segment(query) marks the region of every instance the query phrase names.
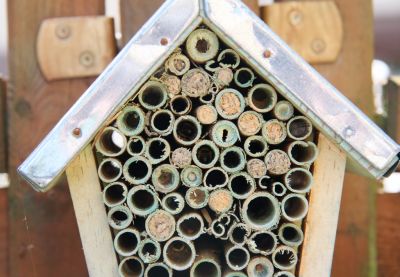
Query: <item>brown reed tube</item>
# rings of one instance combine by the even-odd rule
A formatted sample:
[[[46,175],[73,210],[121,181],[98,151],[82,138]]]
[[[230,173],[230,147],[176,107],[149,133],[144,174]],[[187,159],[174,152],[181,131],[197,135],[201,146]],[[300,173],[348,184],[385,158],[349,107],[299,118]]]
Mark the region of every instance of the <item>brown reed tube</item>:
[[[117,253],[122,256],[126,257],[130,256],[135,255],[138,249],[140,241],[140,235],[139,233],[136,229],[132,228],[128,228],[130,229],[125,229],[121,231],[115,236],[114,241],[114,247]]]
[[[192,108],[192,104],[191,99],[185,96],[179,95],[180,96],[176,96],[170,100],[170,108],[173,113],[177,115],[183,115],[188,114],[191,110]]]
[[[154,264],[149,264],[145,271],[145,277],[172,277],[173,275],[171,268],[169,268],[166,264],[162,263],[152,263]]]
[[[288,154],[291,161],[295,164],[301,166],[305,165],[309,165],[315,161],[317,157],[318,153],[318,147],[312,142],[296,141],[294,141],[288,145]]]
[[[123,259],[120,264],[118,269],[119,273],[120,276],[129,277],[139,277],[143,276],[144,268],[143,262],[138,258],[136,257],[128,257],[124,259]]]
[[[103,202],[107,205],[105,206],[112,207],[117,206],[122,204],[125,202],[128,191],[128,190],[125,184],[121,182],[115,182],[106,186],[103,191]]]
[[[311,121],[307,118],[303,116],[296,116],[291,119],[287,124],[287,131],[288,135],[291,139],[298,140],[303,140],[310,136],[312,132],[313,129]]]
[[[180,217],[177,222],[177,232],[179,236],[189,240],[192,241],[200,237],[200,235],[204,233],[204,223],[203,219],[199,213],[191,212]]]
[[[177,237],[172,237],[165,245],[163,251],[163,258],[165,263],[173,269],[178,271],[182,271],[187,269],[193,265],[196,255],[196,251],[193,243],[183,238]]]

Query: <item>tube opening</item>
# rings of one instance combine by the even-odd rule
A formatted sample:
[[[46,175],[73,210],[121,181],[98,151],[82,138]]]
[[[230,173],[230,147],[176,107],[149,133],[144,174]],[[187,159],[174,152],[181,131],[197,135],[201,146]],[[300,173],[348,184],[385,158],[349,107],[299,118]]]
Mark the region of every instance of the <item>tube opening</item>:
[[[140,160],[136,160],[129,164],[128,168],[128,172],[129,176],[133,178],[133,179],[140,180],[144,178],[148,175],[149,171],[150,170],[148,166],[144,161]]]
[[[218,57],[218,61],[222,66],[236,68],[240,63],[240,58],[238,54],[234,51],[230,49],[225,49],[227,50],[222,51]]]
[[[234,168],[238,167],[241,163],[242,162],[241,157],[241,155],[235,151],[227,151],[224,156],[223,159],[223,163],[226,167],[230,168]]]
[[[234,243],[241,244],[245,242],[246,237],[248,233],[243,227],[239,226],[238,226],[233,229],[231,237]]]
[[[198,40],[197,39],[196,45],[195,47],[198,52],[203,53],[203,54],[208,52],[210,48],[210,44],[209,41],[203,38]]]
[[[197,124],[192,120],[188,119],[182,119],[182,120],[178,122],[176,127],[176,131],[178,138],[185,142],[189,142],[192,143],[199,135],[199,131],[200,131]]]
[[[174,113],[178,114],[182,114],[186,113],[189,109],[190,108],[190,104],[189,100],[185,97],[176,97],[171,100],[171,108]]]
[[[204,144],[197,149],[196,155],[197,159],[200,163],[204,165],[208,165],[212,164],[216,157],[216,155],[215,151],[210,145]]]
[[[278,182],[275,182],[273,185],[272,191],[273,189],[273,194],[276,196],[283,196],[286,192],[287,191],[285,187],[282,183]]]
[[[306,171],[302,170],[298,169],[300,170],[293,170],[289,172],[286,178],[287,180],[287,186],[292,190],[296,192],[306,192],[309,190],[313,180],[312,179],[312,175]]]
[[[186,267],[192,263],[194,254],[193,250],[188,243],[182,240],[176,239],[177,240],[170,241],[170,243],[169,244],[165,246],[165,250],[164,252],[166,257],[171,264],[172,266],[173,264],[175,268],[182,268]]]
[[[231,180],[231,191],[238,195],[245,195],[249,193],[252,189],[251,183],[250,182],[245,176],[241,175],[236,175],[238,176],[234,176]]]
[[[302,234],[299,231],[299,230],[294,227],[289,225],[290,226],[284,226],[282,232],[282,236],[286,241],[297,244],[298,243],[302,242],[303,238]]]
[[[218,267],[215,263],[210,261],[204,260],[197,264],[197,265],[194,270],[193,277],[215,277],[220,276],[220,271]]]
[[[308,206],[306,200],[300,197],[295,195],[291,195],[291,197],[286,198],[286,199],[283,204],[283,208],[284,212],[289,218],[293,220],[297,220],[302,218],[306,215],[308,208]]]
[[[252,92],[250,100],[254,107],[260,111],[269,111],[274,105],[276,101],[276,94],[272,87],[266,86],[257,86]]]
[[[141,252],[143,255],[144,256],[153,256],[157,254],[157,249],[158,249],[155,244],[149,241],[142,246]]]
[[[254,139],[250,141],[249,146],[248,148],[250,153],[255,154],[261,153],[265,151],[266,145],[262,141]]]
[[[205,178],[205,182],[204,182],[206,186],[212,188],[224,186],[227,182],[228,178],[228,176],[222,169],[218,168],[211,168],[206,174]]]
[[[154,125],[155,128],[159,131],[167,131],[171,128],[173,120],[172,114],[171,114],[167,112],[160,112],[156,114],[153,119]]]
[[[298,140],[304,139],[310,135],[312,130],[312,126],[310,121],[306,118],[301,116],[302,117],[296,117],[289,121],[288,125],[288,129],[289,133],[293,139],[300,139]]]
[[[165,203],[168,209],[172,211],[174,211],[178,210],[180,206],[179,203],[179,199],[175,196],[171,195],[173,196],[167,196],[166,201],[165,199]]]
[[[227,257],[229,264],[236,268],[243,268],[248,264],[249,260],[249,253],[243,248],[234,248],[228,253]]]
[[[117,223],[118,222],[122,222],[128,220],[129,217],[128,216],[125,212],[121,211],[114,211],[116,212],[112,213],[111,218],[113,221]]]
[[[144,152],[145,146],[144,141],[136,138],[129,141],[128,145],[128,149],[131,155],[139,155]]]
[[[138,247],[139,242],[139,238],[138,235],[133,232],[129,231],[122,231],[122,234],[118,234],[116,238],[116,246],[120,253],[120,254],[124,255],[128,255],[128,256],[136,252]]]
[[[164,103],[165,99],[165,92],[161,86],[160,85],[150,84],[143,90],[140,96],[144,104],[149,106],[152,107],[158,107]]]
[[[103,181],[111,181],[117,179],[120,175],[122,171],[121,166],[120,164],[113,160],[104,160],[100,165],[99,169],[100,177],[101,175]]]
[[[131,110],[126,112],[125,113],[123,116],[122,121],[125,127],[129,130],[135,130],[139,127],[141,120],[141,114],[140,114],[135,110]]]
[[[202,230],[203,225],[199,218],[194,216],[190,216],[192,217],[187,217],[182,220],[179,224],[178,227],[180,231],[185,237],[189,238],[194,237],[199,234]]]
[[[123,151],[124,143],[122,142],[126,139],[125,138],[121,133],[112,128],[108,128],[110,129],[105,129],[101,135],[98,142],[98,150],[105,155],[117,156],[118,155]]]
[[[164,158],[166,154],[167,150],[167,143],[162,140],[155,139],[150,142],[149,143],[148,153],[150,157],[151,158],[155,160],[159,160]]]
[[[248,205],[247,214],[248,218],[253,222],[258,225],[263,225],[268,223],[274,220],[276,213],[276,209],[273,202],[267,197],[264,197],[260,196],[251,200]]]
[[[170,277],[170,274],[167,268],[159,265],[158,266],[154,266],[149,269],[146,277]]]
[[[126,187],[120,183],[113,183],[115,184],[111,184],[104,189],[104,197],[105,201],[108,206],[112,206],[121,204],[125,199],[126,197]]]
[[[142,276],[144,269],[144,267],[142,263],[136,258],[127,258],[121,262],[120,271],[120,272],[122,276],[131,277],[137,277]]]
[[[275,249],[276,245],[276,239],[271,233],[267,232],[260,232],[254,236],[252,240],[254,241],[256,249],[260,251],[265,253],[269,253]]]
[[[280,247],[282,248],[276,250],[273,255],[273,259],[274,263],[278,268],[285,269],[289,269],[295,266],[296,262],[297,262],[297,258],[294,252],[294,250],[288,247]]]
[[[296,143],[292,148],[291,151],[291,157],[296,161],[300,163],[307,163],[312,162],[315,158],[317,154],[317,149],[316,147],[312,145]]]
[[[189,200],[196,205],[201,205],[205,203],[207,199],[207,195],[206,192],[201,189],[197,188],[194,189],[189,191]]]
[[[147,210],[151,208],[157,200],[156,200],[154,195],[148,191],[146,190],[137,190],[133,195],[131,199],[131,203],[137,208],[141,210]]]

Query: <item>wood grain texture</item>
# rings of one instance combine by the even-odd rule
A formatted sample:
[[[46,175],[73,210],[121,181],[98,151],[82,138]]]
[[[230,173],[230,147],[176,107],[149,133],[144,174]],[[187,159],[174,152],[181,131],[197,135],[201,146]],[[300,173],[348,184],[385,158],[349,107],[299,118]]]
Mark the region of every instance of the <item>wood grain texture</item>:
[[[87,88],[92,82],[94,78],[49,82],[45,81],[38,67],[35,50],[36,39],[41,21],[47,18],[63,16],[75,16],[98,15],[104,14],[104,6],[102,1],[59,0],[55,1],[41,0],[36,1],[26,0],[17,0],[8,2],[9,33],[14,35],[10,36],[9,44],[10,92],[8,104],[9,118],[9,148],[10,152],[9,161],[11,184],[9,191],[10,242],[9,264],[10,276],[87,276],[87,272],[72,206],[65,179],[60,184],[46,194],[37,193],[26,183],[16,176],[16,168],[38,144],[68,109]]]
[[[313,65],[317,70],[363,111],[368,115],[372,116],[373,112],[371,65],[373,57],[373,17],[371,0],[334,0],[342,17],[343,31],[343,41],[341,50],[335,62]],[[374,239],[375,233],[375,206],[374,197],[376,189],[376,183],[366,178],[348,172],[345,176],[342,198],[332,271],[332,276],[374,276],[376,271],[375,258],[375,243]]]
[[[260,12],[261,10],[258,3],[258,0],[242,0],[255,14],[260,15]]]
[[[377,246],[378,268],[378,276],[384,277],[395,276],[399,276],[400,268],[400,231],[400,216],[399,218],[400,210],[400,194],[377,194]]]
[[[112,60],[116,53],[116,45],[114,37],[114,23],[112,17],[99,16],[76,17],[51,18],[43,21],[40,27],[37,39],[37,48],[36,46],[38,60],[41,70],[47,80],[64,79],[80,77],[98,76]]]
[[[98,178],[97,169],[91,145],[88,145],[70,165],[67,169],[66,173],[81,239],[88,271],[91,277],[118,276],[118,267],[117,258],[113,246],[113,240],[108,222],[107,215],[102,195],[101,186]]]
[[[301,260],[299,272],[299,276],[306,277],[314,277],[312,276],[326,277],[330,276],[336,234],[342,191],[346,160],[346,156],[344,152],[338,149],[336,145],[331,142],[323,135],[319,135],[318,143],[319,155],[314,165],[314,183],[310,194],[309,205],[309,211],[305,223],[304,241],[301,253]]]
[[[311,63],[317,63],[332,62],[336,60],[341,48],[343,37],[343,30],[341,17],[337,7],[334,1],[309,1],[293,2],[282,2],[267,6],[263,11],[263,17],[270,27],[298,53],[307,61]]]
[[[8,276],[8,229],[9,225],[8,216],[8,189],[0,189],[0,276]],[[7,147],[6,136],[7,132],[6,127],[6,82],[0,78],[0,173],[4,173],[7,172]]]

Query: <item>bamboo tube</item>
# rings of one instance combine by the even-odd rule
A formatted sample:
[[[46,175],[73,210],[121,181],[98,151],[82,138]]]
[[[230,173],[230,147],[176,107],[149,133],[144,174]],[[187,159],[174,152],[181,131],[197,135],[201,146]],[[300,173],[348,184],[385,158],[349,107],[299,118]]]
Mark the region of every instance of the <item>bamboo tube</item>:
[[[160,192],[163,193],[169,193],[175,190],[176,190],[179,185],[180,182],[180,178],[178,170],[172,165],[168,164],[163,164],[159,166],[153,171],[152,178],[152,183],[154,187],[155,190]]]
[[[277,199],[272,195],[266,192],[256,192],[246,199],[243,203],[241,214],[243,221],[247,224],[252,228],[258,230],[265,229],[269,229],[273,227],[278,224],[280,217],[279,203]]]
[[[226,49],[222,51],[219,53],[217,60],[219,63],[220,67],[230,67],[234,69],[238,67],[240,63],[240,57],[238,54],[238,53],[231,49]]]
[[[118,180],[121,177],[123,169],[122,170],[122,165],[119,161],[119,160],[112,158],[107,158],[102,161],[99,166],[98,171],[98,175],[101,181],[108,183],[114,182]]]
[[[117,118],[116,123],[116,124],[118,128],[124,135],[129,136],[133,136],[138,135],[144,130],[145,120],[145,115],[143,111],[140,107],[136,106],[126,106],[121,112]]]
[[[228,184],[228,187],[233,197],[237,199],[244,199],[248,198],[251,194],[253,194],[256,188],[255,180],[248,174],[245,172],[238,172],[230,176]]]
[[[151,164],[156,164],[160,163],[168,158],[171,150],[170,145],[167,140],[159,137],[155,137],[157,138],[152,138],[146,142],[145,155],[148,159]]]
[[[192,157],[193,161],[197,166],[201,168],[206,169],[213,167],[217,162],[219,157],[219,150],[217,146],[212,141],[208,140],[202,140],[198,142],[197,142],[193,148],[192,153]]]
[[[207,248],[201,245],[200,246],[200,252],[199,250],[194,263],[190,270],[190,277],[221,277],[221,268],[220,264],[221,264],[219,256],[217,254],[218,251],[215,246],[215,244],[213,248]]]
[[[101,132],[95,144],[96,150],[106,157],[115,157],[121,155],[125,151],[127,142],[125,136],[117,129],[113,127],[105,127]]]
[[[219,92],[216,97],[215,104],[218,113],[222,118],[227,119],[235,119],[239,117],[243,113],[245,106],[245,101],[242,94],[236,90],[231,88],[227,88]]]
[[[234,77],[234,81],[237,86],[241,88],[247,88],[252,86],[255,79],[255,77],[253,72],[250,68],[242,67],[244,68],[239,68],[235,73]]]
[[[263,120],[262,116],[258,113],[253,111],[247,111],[242,113],[239,117],[238,122],[238,127],[241,134],[245,136],[252,136],[257,134],[261,129]]]
[[[136,229],[132,228],[128,228],[120,231],[117,233],[114,239],[114,247],[117,253],[122,256],[125,257],[135,255],[138,249],[140,241],[140,235],[138,231]]]
[[[211,105],[205,104],[207,105],[202,105],[197,108],[196,111],[196,117],[201,124],[208,125],[212,124],[216,122],[218,117],[218,114],[215,108]]]
[[[275,250],[278,244],[278,240],[276,235],[271,231],[265,230],[261,230],[263,231],[258,231],[252,234],[248,241],[247,242],[249,249],[252,253],[264,255],[268,255],[272,254]]]
[[[138,96],[138,100],[142,107],[143,107],[148,110],[155,110],[160,108],[164,106],[165,105],[168,98],[168,95],[167,90],[164,84],[160,82],[152,80],[150,80],[142,86],[142,87],[139,91]]]
[[[276,273],[272,276],[275,277],[294,277],[296,276],[292,273],[288,271],[281,271]]]
[[[294,141],[288,145],[288,154],[291,161],[295,164],[301,166],[309,165],[315,161],[317,157],[318,153],[318,147],[312,142],[296,141]]]
[[[256,178],[261,178],[266,175],[267,171],[267,167],[265,163],[262,160],[254,158],[255,159],[250,159],[247,163],[247,171],[250,175],[251,177]]]
[[[237,245],[226,245],[225,250],[225,256],[226,262],[229,267],[230,268],[234,270],[243,270],[248,264],[250,260],[250,255],[248,251],[245,247]]]
[[[141,185],[135,186],[129,190],[127,198],[127,204],[130,209],[135,215],[142,216],[146,216],[155,211],[158,207],[157,194],[147,186]]]
[[[176,141],[181,144],[186,146],[191,145],[198,141],[200,139],[201,133],[201,125],[194,116],[186,115],[178,118],[175,122],[173,131],[173,135]]]
[[[169,268],[166,264],[162,263],[156,263],[152,264],[149,264],[145,271],[144,277],[172,277],[173,275],[171,268]]]
[[[186,191],[185,198],[186,201],[189,206],[194,209],[199,209],[203,208],[207,205],[209,197],[209,193],[207,189],[203,187],[191,187]]]
[[[161,247],[160,245],[157,241],[147,238],[143,240],[142,240],[139,246],[138,250],[138,254],[140,258],[144,263],[149,264],[156,262],[160,257],[161,255]]]
[[[192,161],[192,154],[190,150],[187,148],[181,147],[176,149],[172,152],[172,154],[170,160],[171,164],[176,167],[179,168],[184,168],[189,167]]]
[[[151,119],[150,125],[153,131],[157,133],[162,136],[166,136],[172,133],[173,128],[174,124],[175,118],[172,112],[168,110],[157,110],[153,115]]]
[[[185,270],[192,266],[194,262],[196,255],[196,251],[193,243],[183,238],[177,237],[172,237],[165,245],[163,251],[163,258],[165,263],[174,270],[181,271]]]
[[[268,189],[272,182],[271,177],[266,175],[264,176],[260,178],[259,177],[258,184],[260,188],[265,190]]]
[[[133,216],[131,211],[126,206],[120,205],[119,206],[115,206],[110,209],[108,213],[108,220],[110,227],[116,230],[121,230],[126,228],[133,223]]]
[[[274,273],[274,267],[271,261],[267,258],[262,256],[258,256],[251,259],[247,268],[247,273],[249,277],[272,277]]]
[[[190,241],[192,241],[200,237],[204,232],[204,223],[203,219],[199,213],[194,212],[190,212],[180,217],[177,222],[177,232],[179,236]]]
[[[313,182],[313,177],[310,171],[307,170],[303,168],[294,168],[288,171],[284,177],[284,181],[286,186],[291,192],[298,193],[305,193],[309,192],[312,186]]]
[[[297,247],[301,245],[303,243],[304,237],[303,231],[301,229],[298,225],[291,223],[285,223],[280,226],[278,233],[278,236],[282,243],[288,246],[293,247]]]
[[[231,243],[235,245],[244,245],[246,242],[248,238],[251,233],[251,230],[246,224],[242,223],[236,223],[232,225],[228,231],[228,236]]]
[[[203,174],[201,169],[199,167],[192,165],[191,166],[185,167],[181,172],[181,180],[183,184],[184,185],[188,187],[195,187],[199,186],[202,182],[203,178]]]
[[[236,172],[240,171],[244,169],[246,165],[246,156],[242,148],[236,147],[237,146],[233,146],[223,150],[220,156],[220,163],[222,168],[226,171],[230,173]]]
[[[176,223],[174,217],[169,213],[163,210],[157,210],[149,215],[146,219],[145,224],[145,228],[147,233],[150,237],[156,241],[161,242],[166,241],[172,237],[176,229]]]
[[[214,167],[212,168],[211,168],[205,173],[203,183],[205,187],[209,190],[213,190],[219,188],[225,187],[227,185],[229,177],[225,170],[219,167]]]
[[[181,79],[176,76],[167,74],[163,74],[160,79],[160,80],[165,86],[167,90],[170,97],[173,97],[181,92]]]
[[[261,113],[265,113],[271,111],[275,106],[277,102],[277,95],[275,90],[272,86],[265,84],[259,84],[251,88],[248,94],[248,103],[251,108],[256,111]]]
[[[285,195],[287,191],[286,187],[280,182],[274,182],[272,185],[272,194],[277,197],[280,197]]]
[[[273,119],[264,123],[262,127],[262,134],[268,144],[275,145],[282,143],[287,137],[287,133],[285,125],[282,122],[275,119]]]
[[[176,215],[182,212],[183,209],[185,205],[185,201],[182,195],[178,193],[170,193],[163,197],[161,204],[162,208],[172,215]]]
[[[180,52],[176,52],[170,56],[166,62],[165,67],[172,73],[178,76],[181,76],[185,74],[190,68],[190,60],[184,55],[179,51]]]
[[[232,146],[240,139],[240,135],[238,130],[235,124],[234,123],[227,120],[219,120],[212,128],[211,133],[211,137],[215,144],[219,146],[224,148]]]
[[[197,29],[190,34],[186,42],[186,50],[189,56],[194,62],[202,64],[208,61],[213,59],[217,55],[219,48],[219,41],[217,36],[211,31],[207,29]]]
[[[215,81],[219,88],[223,88],[227,86],[232,82],[234,75],[232,69],[227,67],[220,67],[215,70],[213,77]]]
[[[173,97],[170,101],[169,106],[170,104],[170,109],[174,114],[179,115],[185,115],[189,113],[191,111],[192,107],[192,102],[188,97],[180,95]]]
[[[209,93],[209,90],[211,86],[211,81],[209,75],[203,69],[199,68],[195,68],[188,71],[182,78],[181,85],[182,83],[182,93],[187,96],[192,97],[200,97],[205,95]]]
[[[229,190],[223,189],[218,189],[211,192],[210,195],[208,203],[210,209],[216,213],[219,214],[225,213],[231,209],[233,204],[233,198]]]
[[[313,129],[311,121],[307,118],[303,116],[296,116],[289,120],[287,124],[287,131],[288,135],[291,139],[298,140],[303,140],[310,136],[312,132]]]
[[[308,209],[308,204],[307,200],[303,195],[297,194],[287,194],[283,199],[281,203],[282,216],[287,220],[293,222],[300,220],[301,220],[307,215]]]
[[[201,103],[206,104],[210,104],[214,102],[215,98],[215,93],[213,91],[213,86],[209,89],[209,93],[200,97],[199,99]]]
[[[229,269],[225,269],[223,276],[224,277],[249,277],[246,274],[240,271],[234,271],[228,268]]]
[[[247,155],[251,157],[257,158],[265,156],[269,148],[267,143],[263,137],[261,136],[250,136],[245,140],[244,145],[244,149]]]
[[[127,144],[127,151],[129,155],[133,156],[137,155],[141,155],[144,153],[145,149],[145,143],[144,139],[140,136],[131,136]]]
[[[293,116],[294,112],[294,108],[292,104],[289,101],[283,100],[279,101],[276,104],[273,112],[275,117],[279,120],[283,121],[287,121],[288,120]]]
[[[143,262],[138,258],[136,257],[128,257],[124,259],[123,259],[120,264],[118,269],[119,273],[120,276],[129,277],[139,277],[143,276],[144,268]]]
[[[278,149],[274,149],[274,150],[269,151],[265,157],[265,163],[267,167],[267,171],[272,175],[282,175],[288,172],[290,168],[291,164],[290,160],[287,154],[283,151]]]
[[[103,201],[107,207],[111,207],[118,206],[124,203],[125,202],[128,191],[128,190],[125,184],[121,182],[116,182],[109,184],[104,188],[103,193]]]
[[[135,156],[128,159],[123,166],[123,168],[122,172],[125,179],[132,184],[142,184],[146,182],[150,179],[152,171],[152,166],[150,162],[146,158],[139,156]]]
[[[296,266],[298,259],[296,252],[294,249],[288,246],[278,246],[272,255],[272,262],[275,267],[281,270],[290,270],[294,268]]]

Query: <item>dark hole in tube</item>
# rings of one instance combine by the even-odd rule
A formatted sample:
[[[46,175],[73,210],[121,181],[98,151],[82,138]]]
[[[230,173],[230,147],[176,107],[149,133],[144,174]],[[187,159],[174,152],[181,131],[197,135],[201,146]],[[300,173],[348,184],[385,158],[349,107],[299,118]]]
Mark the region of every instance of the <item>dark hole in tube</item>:
[[[311,160],[315,155],[315,149],[311,147],[306,147],[296,144],[292,149],[291,154],[294,159],[299,162],[307,162]]]
[[[105,162],[101,165],[101,169],[100,170],[102,174],[106,179],[111,180],[115,178],[120,174],[121,168],[114,162],[110,160]]]
[[[122,222],[127,220],[128,218],[127,214],[125,212],[119,211],[115,211],[111,216],[112,220],[118,225]]]
[[[265,149],[265,144],[258,140],[251,140],[249,144],[249,151],[254,154],[260,153],[264,151]]]
[[[308,188],[310,184],[311,180],[310,176],[303,171],[292,171],[289,177],[290,182],[289,183],[290,187],[296,190],[303,190]]]
[[[223,158],[224,165],[228,167],[229,168],[234,168],[240,165],[241,161],[241,156],[239,153],[232,151],[227,151]]]
[[[255,243],[258,250],[262,251],[269,252],[273,249],[275,245],[275,241],[271,234],[267,233],[258,233],[253,239],[253,240]]]
[[[149,155],[154,159],[159,159],[163,158],[165,154],[165,150],[166,146],[164,142],[159,140],[154,140],[150,142],[149,149]]]
[[[179,207],[179,205],[176,197],[175,196],[171,196],[166,199],[166,205],[170,210],[174,211],[178,209]]]
[[[159,114],[155,115],[154,121],[154,125],[157,130],[164,131],[168,130],[171,126],[172,119],[170,114],[165,112],[161,112],[163,113],[157,113]]]
[[[309,123],[309,122],[302,118],[298,118],[298,119],[293,120],[289,126],[289,132],[296,138],[302,138],[306,136],[308,134],[311,127]]]
[[[196,190],[191,191],[189,197],[195,204],[199,205],[203,203],[206,199],[206,194],[203,190],[199,189],[194,189]]]
[[[184,141],[188,142],[192,142],[197,136],[199,131],[196,125],[193,121],[184,119],[185,120],[180,121],[177,126],[177,133],[178,137]]]
[[[110,186],[106,189],[106,190],[105,194],[107,202],[111,204],[115,204],[120,203],[124,198],[124,194],[123,196],[124,190],[124,189],[121,185],[117,184],[115,184]]]
[[[179,227],[182,233],[187,236],[193,236],[197,234],[201,231],[201,223],[198,218],[192,217],[188,217],[190,218],[187,218],[181,222]]]
[[[143,269],[142,265],[138,260],[134,259],[127,259],[129,260],[125,260],[121,270],[125,277],[137,277],[141,276]]]
[[[205,39],[199,39],[196,43],[196,48],[198,52],[202,53],[206,53],[209,49],[209,42]]]
[[[149,85],[142,93],[142,97],[143,103],[144,103],[151,106],[157,106],[161,104],[163,102],[164,98],[164,94],[162,88],[158,86],[154,85]]]
[[[157,250],[156,246],[152,243],[148,242],[149,243],[145,243],[143,247],[141,252],[145,255],[143,256],[150,255],[155,255]]]
[[[161,266],[153,266],[147,273],[149,274],[146,276],[151,277],[168,277],[170,276],[167,269]]]
[[[248,205],[247,214],[248,218],[254,223],[258,225],[263,225],[268,223],[273,219],[276,212],[276,209],[270,199],[266,197],[259,196],[251,200]]]
[[[194,272],[194,277],[213,277],[218,276],[219,272],[217,266],[213,263],[208,261],[204,261],[200,263],[199,263],[195,269]]]
[[[179,114],[184,112],[187,111],[189,104],[188,100],[185,98],[181,97],[177,97],[172,100],[172,109],[174,112]]]
[[[233,192],[239,195],[243,195],[247,193],[251,190],[251,186],[249,182],[245,176],[239,175],[232,178],[231,183],[231,188]]]
[[[167,254],[168,259],[179,266],[184,266],[189,263],[193,254],[191,249],[189,245],[183,241],[177,240],[172,242],[166,247],[168,247],[166,252]]]
[[[230,252],[228,256],[228,258],[230,262],[233,266],[236,266],[243,267],[247,262],[248,257],[246,252],[242,249],[238,248],[240,249],[235,249]]]
[[[114,142],[112,138],[112,136],[115,131],[111,130],[105,130],[101,136],[100,141],[101,146],[107,151],[105,152],[113,153],[117,153],[121,151],[121,148],[116,144]]]
[[[163,186],[165,187],[169,187],[170,186],[174,183],[175,177],[171,171],[167,170],[162,170],[160,176],[158,178],[158,183]]]
[[[153,205],[156,200],[153,194],[145,190],[138,190],[132,197],[132,202],[135,206],[136,207],[143,210],[149,209]]]
[[[290,226],[285,226],[287,227],[284,227],[282,235],[284,239],[290,242],[292,242],[296,243],[302,240],[301,235],[298,230]]]
[[[256,108],[257,107],[259,109],[264,109],[268,108],[271,104],[273,100],[273,98],[272,94],[268,89],[264,88],[257,88],[259,89],[255,89],[252,94],[252,102]]]
[[[227,181],[227,177],[221,169],[217,169],[217,168],[209,171],[207,175],[205,180],[205,184],[210,187],[214,187],[219,185],[223,185]]]
[[[306,205],[301,198],[296,197],[292,197],[288,199],[287,200],[284,204],[284,208],[285,212],[288,216],[293,218],[297,218],[303,215],[305,210],[306,210]]]
[[[135,111],[130,111],[125,114],[123,118],[123,121],[126,127],[131,130],[134,130],[138,128],[140,121],[140,115]]]
[[[142,141],[138,139],[134,140],[129,143],[129,148],[132,153],[137,154],[141,153],[143,151],[144,147],[144,145]]]
[[[146,163],[140,160],[136,160],[138,161],[133,161],[128,167],[128,172],[131,177],[139,180],[145,177],[147,174],[149,170],[149,169]]]
[[[238,75],[237,79],[240,84],[245,84],[249,81],[251,80],[252,76],[247,70],[241,70]]]
[[[117,242],[119,249],[120,249],[124,252],[127,253],[135,250],[138,244],[138,240],[135,234],[130,232],[125,232],[119,236]]]
[[[275,261],[280,265],[284,267],[289,267],[292,265],[291,260],[291,258],[294,254],[290,251],[278,251],[276,255],[275,256]]]
[[[246,230],[240,227],[237,227],[233,230],[232,235],[233,240],[237,243],[243,243],[245,241],[246,235],[247,234]]]
[[[215,153],[213,149],[208,145],[203,145],[199,147],[196,153],[196,156],[199,162],[205,165],[207,165],[211,163],[214,159],[215,157]]]

